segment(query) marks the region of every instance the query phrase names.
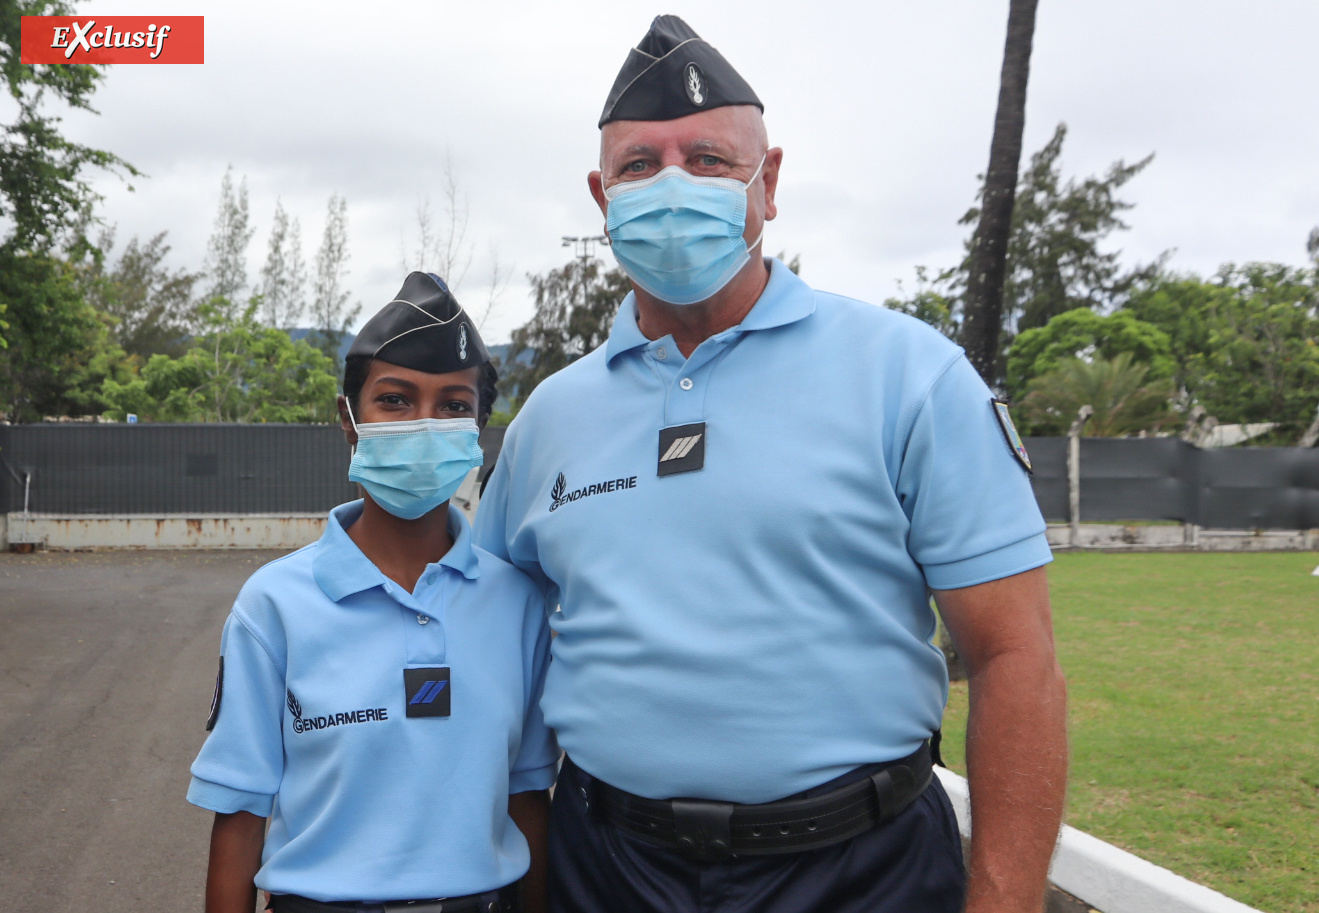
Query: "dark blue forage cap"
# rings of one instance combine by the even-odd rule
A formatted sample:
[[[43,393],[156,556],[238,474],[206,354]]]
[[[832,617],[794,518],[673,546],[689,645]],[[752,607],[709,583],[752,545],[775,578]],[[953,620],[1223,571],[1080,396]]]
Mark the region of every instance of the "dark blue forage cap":
[[[648,32],[637,46],[631,50],[608,96],[598,126],[617,120],[657,121],[674,119],[718,107],[733,105],[754,105],[763,111],[764,107],[752,89],[718,51],[702,39],[678,16],[662,15],[655,18]]]
[[[469,317],[453,297],[443,280],[431,273],[411,272],[396,296],[368,321],[356,337],[346,356],[377,358],[402,367],[434,374],[447,373],[481,365],[490,360],[488,352]]]

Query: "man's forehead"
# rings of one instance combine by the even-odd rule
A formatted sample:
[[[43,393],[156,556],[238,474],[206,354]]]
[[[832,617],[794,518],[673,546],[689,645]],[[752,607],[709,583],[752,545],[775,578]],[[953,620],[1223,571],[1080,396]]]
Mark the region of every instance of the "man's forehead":
[[[705,151],[727,152],[763,144],[764,131],[759,110],[727,107],[676,119],[657,121],[617,121],[606,124],[602,131],[602,151],[608,156],[643,154],[675,147],[689,153]]]
[[[669,142],[660,142],[652,141],[629,143],[621,148],[614,150],[615,154],[620,154],[626,156],[655,152],[667,145],[678,145],[686,152],[717,151],[722,151],[736,145],[726,140],[721,140],[710,138],[701,138],[687,139],[680,137],[671,137]]]

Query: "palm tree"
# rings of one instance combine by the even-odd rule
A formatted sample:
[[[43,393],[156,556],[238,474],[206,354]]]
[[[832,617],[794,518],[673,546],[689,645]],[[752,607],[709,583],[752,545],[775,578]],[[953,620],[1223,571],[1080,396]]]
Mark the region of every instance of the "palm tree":
[[[991,387],[998,381],[998,357],[1006,260],[1024,131],[1026,94],[1036,12],[1038,0],[1011,0],[997,111],[981,206],[981,214],[968,257],[968,272],[961,340],[974,367]]]
[[[1121,353],[1112,360],[1072,358],[1060,363],[1057,368],[1032,380],[1018,410],[1024,426],[1033,434],[1064,434],[1082,405],[1092,404],[1094,412],[1086,427],[1089,436],[1117,436],[1143,431],[1156,431],[1181,421],[1169,404],[1174,392],[1172,382],[1168,380],[1145,383],[1149,366],[1133,362],[1131,353]]]

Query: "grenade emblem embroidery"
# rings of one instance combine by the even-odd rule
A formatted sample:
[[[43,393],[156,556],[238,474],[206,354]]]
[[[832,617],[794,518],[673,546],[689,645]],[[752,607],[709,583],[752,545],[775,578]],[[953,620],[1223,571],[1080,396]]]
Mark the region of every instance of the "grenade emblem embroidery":
[[[694,63],[689,63],[685,69],[685,88],[689,98],[695,106],[703,106],[706,102],[706,91],[702,73],[699,67]]]

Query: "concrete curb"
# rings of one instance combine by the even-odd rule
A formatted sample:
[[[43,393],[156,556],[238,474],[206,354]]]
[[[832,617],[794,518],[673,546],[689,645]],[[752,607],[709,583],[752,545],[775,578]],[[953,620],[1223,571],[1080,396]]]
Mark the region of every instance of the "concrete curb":
[[[1053,884],[1104,913],[1261,913],[1257,910],[1064,824],[1050,869],[1050,879]],[[953,803],[963,838],[972,836],[968,786],[966,779],[942,767],[934,769]]]

